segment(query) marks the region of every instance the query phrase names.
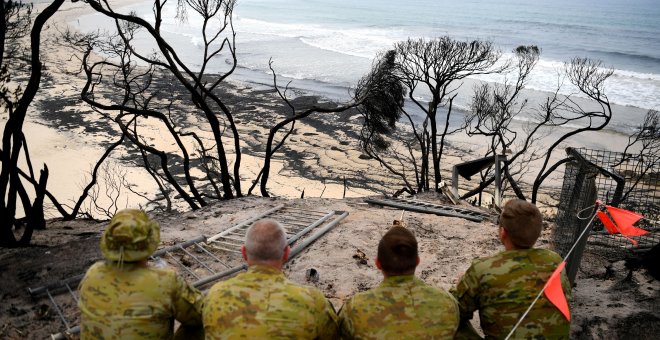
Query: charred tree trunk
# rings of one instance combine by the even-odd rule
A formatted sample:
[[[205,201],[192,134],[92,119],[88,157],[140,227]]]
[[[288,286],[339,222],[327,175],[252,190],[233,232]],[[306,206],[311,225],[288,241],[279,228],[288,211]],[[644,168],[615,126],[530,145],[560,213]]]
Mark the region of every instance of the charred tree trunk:
[[[17,104],[15,109],[11,114],[5,126],[2,143],[2,152],[0,156],[2,163],[2,169],[0,173],[0,220],[2,224],[0,228],[0,246],[14,246],[18,245],[12,230],[16,217],[16,203],[17,195],[22,188],[18,167],[18,163],[23,143],[23,135],[22,130],[27,111],[39,88],[42,74],[42,63],[40,59],[40,48],[41,32],[47,21],[51,18],[64,2],[64,0],[55,0],[36,17],[30,34],[31,54],[31,73],[22,95]],[[35,213],[28,207],[23,207],[26,214]],[[30,243],[28,238],[21,243]]]

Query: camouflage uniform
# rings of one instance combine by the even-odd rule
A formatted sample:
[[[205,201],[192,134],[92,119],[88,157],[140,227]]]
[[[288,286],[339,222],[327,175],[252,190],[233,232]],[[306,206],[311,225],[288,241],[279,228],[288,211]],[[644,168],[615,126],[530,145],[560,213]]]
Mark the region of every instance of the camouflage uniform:
[[[199,291],[191,287],[172,269],[148,267],[144,260],[157,248],[160,241],[158,225],[147,217],[142,211],[127,209],[119,212],[112,219],[101,240],[101,250],[107,261],[98,262],[89,269],[80,284],[80,293],[79,306],[81,310],[81,339],[167,339],[173,337],[174,318],[180,321],[183,326],[197,326],[201,330],[201,310],[202,296]]]
[[[458,300],[461,314],[461,328],[457,335],[469,335],[462,332],[475,311],[479,310],[481,326],[487,338],[504,339],[544,286],[552,273],[562,260],[557,253],[544,249],[519,249],[504,251],[491,257],[475,260],[456,286],[451,291]],[[513,334],[513,338],[533,338],[568,339],[570,324],[555,306],[542,296]],[[562,285],[567,298],[570,297],[570,286],[566,276],[562,274]]]
[[[413,275],[387,277],[377,288],[357,294],[346,301],[339,314],[341,334],[346,338],[367,339],[400,339],[405,338],[432,339],[452,339],[459,323],[459,310],[455,299],[445,291],[431,287]]]
[[[332,306],[320,291],[312,287],[300,286],[289,281],[280,270],[268,266],[252,265],[248,271],[228,280],[215,284],[208,293],[203,306],[203,317],[206,339],[247,338],[263,338],[334,339],[337,335],[336,315]]]
[[[135,263],[125,263],[121,268],[113,263],[98,262],[89,269],[80,285],[81,339],[93,338],[100,339],[172,339],[174,318],[186,325],[201,325],[201,317],[200,313],[202,297],[201,293],[187,284],[174,270],[167,268],[155,268]]]

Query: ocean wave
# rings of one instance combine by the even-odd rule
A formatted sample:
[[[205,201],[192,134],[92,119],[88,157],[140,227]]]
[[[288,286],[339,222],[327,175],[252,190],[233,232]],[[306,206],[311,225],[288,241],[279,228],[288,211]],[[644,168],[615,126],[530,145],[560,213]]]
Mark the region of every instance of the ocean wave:
[[[389,40],[382,44],[374,43],[372,39],[361,39],[356,36],[354,40],[345,34],[340,34],[337,36],[330,37],[328,36],[324,37],[310,38],[301,37],[300,41],[307,45],[324,50],[351,56],[371,59],[380,51],[392,45]],[[341,46],[338,42],[342,42]]]
[[[503,18],[499,19],[494,19],[494,22],[498,23],[498,26],[506,24],[506,25],[513,24],[514,26],[518,25],[531,26],[538,28],[549,28],[557,30],[573,30],[582,32],[582,33],[591,31],[592,32],[599,32],[595,29],[598,28],[608,27],[605,25],[596,26],[596,27],[580,23],[572,23],[564,22],[560,23],[556,22],[548,21],[547,18],[533,20],[531,19],[522,19]]]
[[[269,22],[251,18],[239,17],[235,22],[235,26],[239,34],[266,35],[288,38],[297,38],[303,43],[312,47],[351,56],[366,58],[372,58],[380,51],[391,46],[404,35],[398,29],[384,29],[373,27],[359,27],[351,28],[309,24],[290,24]]]
[[[364,22],[342,21],[307,23],[299,21],[277,22],[249,14],[235,15],[234,21],[240,53],[250,59],[247,63],[254,64],[256,68],[267,66],[267,59],[279,52],[278,71],[295,79],[315,79],[321,81],[333,81],[355,83],[364,70],[355,68],[354,58],[373,59],[377,53],[392,47],[395,42],[420,37],[433,38],[440,32],[447,34],[462,32],[463,23],[449,22],[439,26],[435,23],[408,23],[404,26],[378,24],[366,18]],[[625,66],[620,66],[605,84],[605,89],[612,103],[649,109],[660,108],[660,74],[651,72],[639,72],[627,70]],[[544,57],[538,63],[527,84],[527,89],[552,93],[561,84],[560,94],[575,94],[580,92],[562,75],[564,61]],[[634,65],[636,59],[648,64],[658,64],[660,60],[656,55],[643,52],[636,53],[629,50],[613,51],[600,50],[589,44],[567,50],[553,51],[554,55],[570,55],[570,51],[594,55],[600,54],[628,62],[619,65]],[[202,23],[201,19],[192,13],[188,17],[187,22],[183,23],[174,18],[174,7],[169,7],[163,29],[172,34],[177,34],[195,47],[200,47],[202,42],[197,32]],[[566,23],[562,21],[558,25],[572,31],[592,32],[594,27],[599,27],[600,23]],[[548,18],[528,17],[508,20],[515,22],[515,26],[548,25]],[[476,77],[481,80],[503,83],[504,78],[500,75],[485,75]],[[277,52],[287,48],[297,55],[287,55],[286,51]],[[342,55],[348,59],[342,65]],[[505,53],[504,57],[511,57],[512,53]],[[145,6],[144,11],[151,11],[150,7]],[[329,58],[334,64],[329,65]]]
[[[373,58],[378,52],[391,47],[398,41],[405,40],[408,36],[404,30],[393,28],[387,29],[372,27],[340,27],[342,28],[305,24],[286,24],[269,22],[255,19],[240,17],[235,24],[239,33],[262,34],[298,38],[302,42],[312,47],[343,54],[367,58]],[[564,62],[546,59],[541,59],[537,67],[555,78],[556,73],[563,68]],[[660,74],[646,73],[617,69],[615,74],[633,78],[660,81]],[[649,60],[660,61],[656,57],[619,52],[612,52],[600,51],[606,53],[615,54]],[[511,57],[512,53],[505,53],[505,57]]]
[[[612,103],[627,106],[632,106],[647,109],[660,109],[660,74],[634,72],[634,71],[614,69],[614,73],[604,84],[605,92]],[[526,88],[546,92],[553,92],[559,88],[559,93],[565,95],[576,95],[580,97],[586,97],[572,84],[564,74],[565,62],[548,59],[540,59],[528,80]],[[476,76],[475,79],[502,84],[506,75],[494,74]],[[504,58],[511,58],[513,54],[505,53]],[[601,70],[605,71],[609,68],[603,67]],[[512,74],[507,76],[511,78]]]
[[[649,55],[636,53],[632,53],[624,51],[612,51],[601,49],[586,49],[587,52],[595,54],[601,54],[615,57],[619,58],[623,58],[641,61],[651,63],[656,63],[660,64],[660,57]]]

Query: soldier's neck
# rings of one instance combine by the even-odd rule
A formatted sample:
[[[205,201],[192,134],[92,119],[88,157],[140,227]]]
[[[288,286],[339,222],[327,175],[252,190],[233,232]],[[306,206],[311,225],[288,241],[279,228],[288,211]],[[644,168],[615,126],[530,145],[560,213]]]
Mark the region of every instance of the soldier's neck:
[[[510,239],[508,236],[509,235],[501,235],[500,238],[500,240],[505,249],[505,250],[509,251],[510,250],[514,250],[518,249]]]
[[[399,276],[415,275],[414,274],[414,270],[412,271],[404,273],[390,274],[389,274],[383,271],[381,271],[384,278],[385,279],[392,277]]]
[[[513,243],[509,243],[508,245],[503,243],[506,251],[515,250],[519,250],[532,249],[530,248],[523,248],[515,246]]]
[[[283,264],[281,261],[246,261],[248,262],[248,266],[261,266],[270,267],[276,269],[280,271],[282,270]]]

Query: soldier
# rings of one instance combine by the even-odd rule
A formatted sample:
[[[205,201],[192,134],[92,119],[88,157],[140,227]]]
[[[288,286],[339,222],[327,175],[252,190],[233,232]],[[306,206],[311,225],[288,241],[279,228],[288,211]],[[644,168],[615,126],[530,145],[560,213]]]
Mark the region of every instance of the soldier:
[[[282,272],[282,266],[288,259],[290,248],[287,244],[285,230],[274,220],[261,220],[256,222],[248,229],[244,244],[241,249],[242,254],[248,265],[248,270],[231,279],[217,283],[208,292],[203,309],[204,328],[207,339],[246,338],[266,338],[331,339],[337,336],[336,314],[331,304],[320,291],[312,287],[300,286],[288,280]]]
[[[429,286],[413,274],[419,262],[417,242],[412,233],[403,227],[392,227],[382,238],[379,243],[376,264],[384,276],[383,282],[376,288],[357,294],[345,302],[339,314],[340,331],[344,338],[368,339],[431,339],[452,339],[459,323],[459,311],[455,299],[446,291]]]
[[[152,267],[147,264],[147,259],[157,248],[160,242],[160,233],[158,224],[150,219],[142,210],[126,209],[115,213],[101,239],[100,247],[105,260],[96,263],[90,267],[80,284],[80,293],[79,306],[81,310],[81,339],[171,339],[173,335],[174,318],[185,327],[196,327],[201,333],[201,305],[203,298],[201,293],[187,284],[173,269]]]
[[[550,250],[532,248],[541,232],[542,226],[542,215],[536,206],[523,200],[510,200],[504,205],[499,221],[499,238],[505,250],[493,256],[474,260],[455,288],[450,290],[458,300],[461,314],[461,324],[456,338],[473,338],[478,336],[469,323],[475,310],[479,311],[480,323],[486,338],[497,339],[505,338],[542,289],[556,267],[561,263],[562,257]],[[568,339],[570,324],[558,309],[543,296],[518,327],[513,335],[514,338],[533,338]],[[562,283],[566,297],[571,294],[566,276],[562,274]]]

